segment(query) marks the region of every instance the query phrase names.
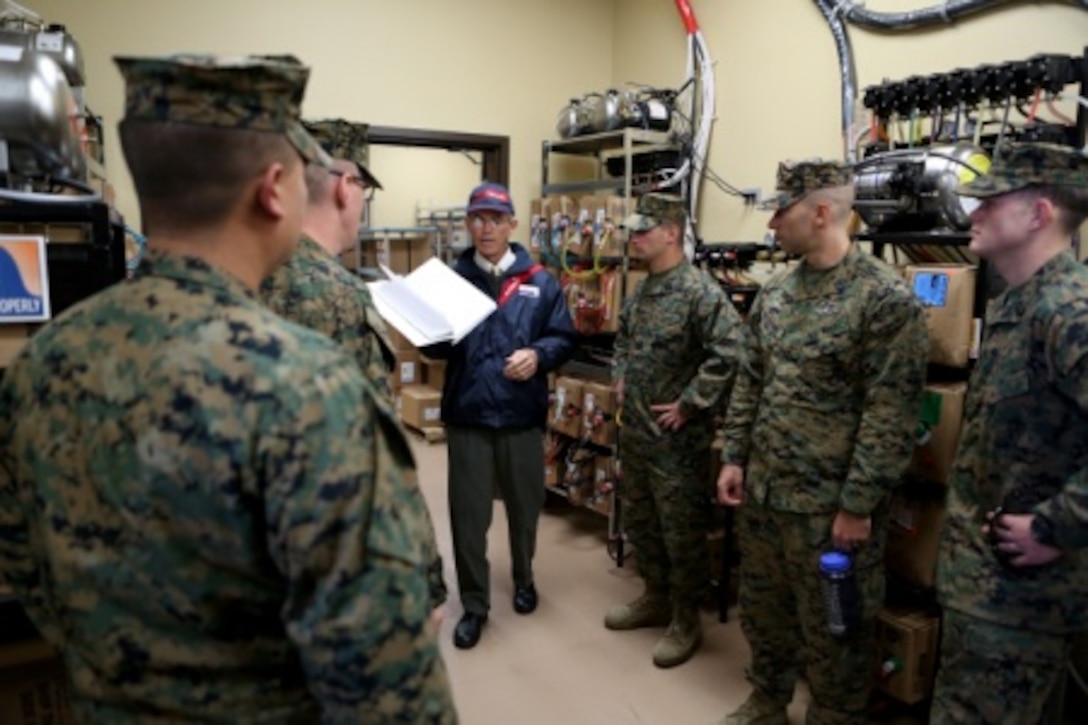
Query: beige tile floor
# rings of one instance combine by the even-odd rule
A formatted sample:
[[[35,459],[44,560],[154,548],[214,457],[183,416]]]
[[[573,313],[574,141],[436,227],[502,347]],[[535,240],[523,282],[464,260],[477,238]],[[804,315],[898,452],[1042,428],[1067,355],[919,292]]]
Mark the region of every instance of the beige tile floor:
[[[714,723],[744,700],[749,689],[743,675],[749,652],[733,611],[729,623],[719,624],[711,611],[703,612],[705,645],[689,663],[671,670],[660,670],[652,665],[650,651],[661,631],[608,632],[601,623],[607,607],[637,597],[642,584],[630,565],[618,569],[605,552],[605,518],[563,505],[549,504],[540,523],[535,575],[542,602],[534,614],[522,617],[513,612],[505,516],[498,502],[489,541],[492,587],[492,609],[479,646],[469,651],[458,650],[451,644],[452,631],[461,613],[452,561],[446,492],[446,447],[414,440],[422,485],[432,512],[446,566],[446,577],[452,593],[442,628],[442,651],[449,670],[462,722],[468,725],[661,725]],[[792,723],[801,723],[807,694],[800,688],[790,711]]]

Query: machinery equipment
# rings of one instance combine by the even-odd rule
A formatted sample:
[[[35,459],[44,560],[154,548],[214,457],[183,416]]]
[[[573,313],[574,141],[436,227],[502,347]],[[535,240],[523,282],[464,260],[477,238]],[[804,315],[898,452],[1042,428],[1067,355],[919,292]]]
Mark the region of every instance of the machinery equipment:
[[[862,102],[872,115],[871,121],[850,145],[859,147],[855,173],[856,209],[871,230],[890,232],[966,231],[970,226],[969,214],[975,202],[957,197],[955,187],[989,170],[991,158],[1006,141],[1040,141],[1082,147],[1087,119],[1082,109],[1075,121],[1055,106],[1066,86],[1080,82],[1083,93],[1086,59],[1054,54],[1040,54],[1024,60],[985,65],[926,76],[915,76],[866,88]]]
[[[0,235],[44,237],[51,313],[56,314],[126,276],[125,227],[119,215],[98,190],[106,188],[102,157],[102,124],[87,108],[84,96],[85,74],[80,46],[62,25],[51,25],[11,0],[0,2]]]
[[[877,153],[858,162],[855,170],[856,209],[869,227],[889,231],[922,231],[937,228],[945,228],[960,231],[970,228],[968,201],[954,193],[957,186],[987,172],[990,166],[990,157],[984,150],[968,142],[952,144]]]
[[[582,98],[574,98],[560,111],[557,122],[557,132],[561,138],[570,138],[581,135],[611,131],[626,127],[632,127],[658,131],[669,131],[672,123],[673,102],[676,92],[642,88],[638,91],[609,89],[603,93],[595,92],[585,94]]]
[[[83,94],[85,80],[82,54],[76,40],[61,25],[46,25],[35,17],[7,12],[0,17],[0,199],[27,199],[25,193],[49,195],[60,187],[73,187],[84,192],[83,200],[95,194],[89,186],[89,162],[92,157],[89,135],[100,129],[100,125],[87,110]],[[57,200],[74,198],[68,195]]]

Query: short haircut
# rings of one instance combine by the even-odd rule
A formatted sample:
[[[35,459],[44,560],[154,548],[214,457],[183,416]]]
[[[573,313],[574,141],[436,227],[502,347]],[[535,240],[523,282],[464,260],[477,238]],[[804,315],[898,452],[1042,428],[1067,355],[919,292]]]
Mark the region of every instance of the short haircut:
[[[273,163],[281,163],[288,167],[304,161],[283,135],[269,132],[215,128],[181,123],[122,120],[119,128],[122,146],[139,201],[145,229],[154,233],[183,233],[206,229],[224,222],[239,201],[245,187]]]
[[[845,224],[849,222],[852,213],[855,196],[855,189],[853,184],[824,188],[813,191],[807,196],[806,201],[813,207],[820,204],[826,204],[832,212],[832,217],[836,223]]]
[[[1024,190],[1026,194],[1035,198],[1044,198],[1051,202],[1058,210],[1058,224],[1063,234],[1073,235],[1088,218],[1088,188],[1063,185],[1032,185]]]
[[[315,164],[309,164],[305,171],[305,181],[309,206],[318,206],[327,199],[337,179],[337,175],[322,167]],[[337,158],[334,158],[332,163],[333,171],[340,173],[358,174],[358,166],[353,162]]]

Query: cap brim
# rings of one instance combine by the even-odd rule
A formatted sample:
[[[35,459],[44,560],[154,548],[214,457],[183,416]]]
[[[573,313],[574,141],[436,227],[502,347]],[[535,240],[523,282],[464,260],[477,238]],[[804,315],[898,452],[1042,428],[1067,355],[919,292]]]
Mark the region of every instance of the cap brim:
[[[1029,186],[1025,183],[1015,183],[1010,180],[991,175],[983,175],[975,178],[968,182],[957,187],[955,193],[959,195],[974,198],[984,198],[996,196],[1012,192]]]
[[[794,197],[785,193],[780,193],[759,203],[757,208],[764,211],[778,211],[789,207],[799,201],[800,197]]]
[[[356,162],[359,171],[363,179],[369,187],[377,189],[382,189],[384,188],[380,182],[364,164]]]
[[[301,122],[293,121],[287,124],[286,134],[289,141],[298,151],[305,161],[332,170],[332,159],[319,144],[305,129]]]
[[[479,203],[467,206],[466,213],[470,214],[481,211],[490,211],[508,215],[512,217],[515,216],[514,209],[511,207],[498,202],[492,202],[484,201]]]
[[[636,232],[640,232],[647,231],[659,225],[658,221],[652,217],[639,214],[631,214],[623,220],[621,227],[629,231]]]

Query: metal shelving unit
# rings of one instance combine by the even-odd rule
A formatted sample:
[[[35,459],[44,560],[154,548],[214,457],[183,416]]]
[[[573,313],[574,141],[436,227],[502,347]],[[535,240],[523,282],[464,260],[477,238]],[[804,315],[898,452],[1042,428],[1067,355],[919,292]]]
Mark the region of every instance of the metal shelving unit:
[[[372,228],[368,227],[361,230],[355,241],[354,248],[356,266],[347,268],[359,276],[370,279],[378,279],[385,276],[379,268],[363,265],[364,257],[363,253],[364,245],[371,245],[379,241],[386,241],[431,235],[437,237],[441,230],[434,226],[420,226],[416,227],[380,227]]]
[[[669,133],[632,128],[557,140],[542,141],[541,172],[541,196],[547,196],[609,192],[628,200],[638,195],[640,185],[636,181],[636,166],[641,155],[663,152],[680,152],[681,148]],[[552,163],[554,155],[590,158],[596,161],[592,178],[557,183],[552,180]],[[608,519],[609,553],[620,567],[626,557],[622,521],[622,497],[613,488]],[[607,366],[576,358],[565,365],[560,373],[579,378],[607,382],[610,377]],[[627,272],[631,269],[626,249],[623,255],[597,258],[597,263],[620,269],[621,297],[626,295]],[[590,446],[599,454],[606,454],[616,458],[617,450],[614,446]],[[609,175],[609,161],[615,166],[617,159],[622,161],[623,175]],[[606,337],[610,348],[614,333],[599,333],[594,339],[595,344]],[[555,494],[569,498],[565,489],[549,488]],[[593,257],[583,254],[577,261],[589,261]],[[571,445],[583,445],[579,441],[571,439]]]
[[[638,155],[661,151],[678,151],[679,147],[673,142],[669,133],[630,128],[560,140],[547,140],[542,143],[542,176],[541,191],[544,196],[580,192],[613,191],[627,198],[632,198],[634,191],[634,160]],[[563,183],[550,183],[550,166],[552,153],[580,156],[595,156],[598,161],[597,175],[595,179]],[[605,171],[607,160],[621,156],[624,161],[624,175],[608,178]]]

